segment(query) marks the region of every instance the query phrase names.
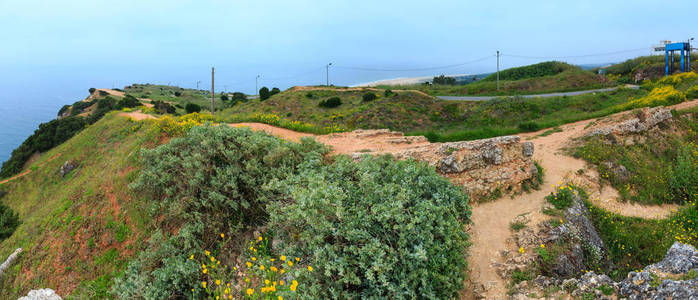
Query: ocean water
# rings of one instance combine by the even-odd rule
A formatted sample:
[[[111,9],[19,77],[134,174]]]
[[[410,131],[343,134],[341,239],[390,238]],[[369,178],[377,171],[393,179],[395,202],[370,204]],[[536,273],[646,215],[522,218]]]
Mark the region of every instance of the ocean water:
[[[38,128],[39,124],[54,119],[59,109],[66,104],[71,104],[87,97],[89,87],[102,88],[122,88],[133,83],[169,84],[194,89],[198,80],[202,89],[210,89],[210,66],[194,65],[141,65],[101,64],[99,65],[63,66],[28,66],[0,65],[0,162],[6,161],[17,147]],[[263,74],[258,85],[285,89],[295,85],[324,85],[326,81],[325,67],[309,69],[307,65],[290,65],[288,66],[258,67],[224,66],[216,67],[216,91],[240,91],[253,95],[255,88],[255,74]],[[431,72],[366,72],[338,68],[330,70],[330,84],[348,86],[384,79],[431,76]],[[450,70],[456,73],[464,73],[457,70]]]

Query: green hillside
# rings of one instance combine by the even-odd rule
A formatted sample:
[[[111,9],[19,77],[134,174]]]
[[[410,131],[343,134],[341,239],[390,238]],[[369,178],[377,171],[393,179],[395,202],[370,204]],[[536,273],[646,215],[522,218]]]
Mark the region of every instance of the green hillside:
[[[524,79],[557,75],[558,74],[570,70],[579,70],[580,68],[563,62],[551,61],[530,65],[506,69],[499,72],[499,80],[510,81],[520,80]],[[495,73],[483,78],[482,81],[497,81],[497,74]]]
[[[491,79],[493,75],[488,76],[485,79],[465,84],[444,85],[440,84],[425,84],[390,86],[378,86],[382,88],[420,90],[430,95],[439,96],[449,95],[458,96],[511,95],[538,94],[546,93],[574,91],[608,87],[617,85],[614,81],[590,71],[582,70],[577,67],[560,63],[554,63],[545,69],[529,66],[505,70],[500,73],[500,87],[497,91],[497,83]],[[511,79],[502,79],[501,74],[506,72]],[[507,72],[518,69],[518,71]]]
[[[453,298],[465,285],[467,237],[464,228],[469,219],[468,196],[424,163],[396,161],[390,157],[371,158],[358,163],[345,156],[330,156],[326,147],[309,140],[293,143],[247,129],[204,125],[212,116],[193,114],[177,118],[137,121],[111,113],[60,145],[48,151],[30,165],[25,175],[0,185],[4,195],[1,202],[19,214],[20,225],[8,239],[0,241],[0,256],[5,257],[20,246],[25,252],[0,279],[1,298],[16,298],[37,287],[50,287],[66,299],[130,299],[211,298],[254,293],[289,299],[373,295],[389,298],[398,294],[416,298],[426,297]],[[340,268],[354,276],[328,279],[326,273]],[[63,178],[58,172],[66,161],[77,166]],[[382,271],[380,280],[370,275],[379,263]],[[264,280],[281,283],[271,292]],[[231,283],[234,291],[218,283]],[[233,266],[244,274],[229,271]],[[413,255],[424,257],[414,261]]]

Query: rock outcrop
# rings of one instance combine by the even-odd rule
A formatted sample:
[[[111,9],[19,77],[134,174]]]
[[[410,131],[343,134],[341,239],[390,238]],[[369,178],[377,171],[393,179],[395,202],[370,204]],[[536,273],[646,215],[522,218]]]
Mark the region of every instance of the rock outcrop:
[[[17,300],[63,300],[60,296],[56,294],[54,290],[50,289],[40,289],[38,290],[32,290],[26,295],[28,296],[21,297]]]
[[[538,171],[534,164],[533,157],[533,144],[529,142],[521,142],[519,136],[506,136],[480,140],[431,144],[417,148],[404,150],[394,154],[399,159],[412,158],[424,161],[436,167],[437,171],[458,185],[462,186],[472,195],[484,195],[500,188],[500,192],[520,187],[522,182],[535,178]]]
[[[400,132],[396,132],[385,129],[377,130],[357,130],[350,132],[332,134],[318,138],[320,142],[333,146],[337,152],[348,154],[356,159],[368,154],[372,155],[391,154],[400,159],[414,159],[426,162],[451,181],[467,190],[471,196],[480,196],[498,191],[502,193],[519,189],[524,182],[535,179],[538,171],[533,161],[534,145],[529,142],[522,142],[518,136],[507,136],[471,141],[440,143],[429,143],[424,136],[405,136]]]
[[[528,294],[542,291],[551,286],[560,286],[557,296],[569,295],[575,298],[583,298],[591,296],[595,299],[629,299],[633,300],[646,299],[686,299],[693,300],[698,299],[698,260],[698,251],[692,246],[675,242],[671,247],[662,261],[648,266],[639,272],[629,272],[624,280],[615,282],[606,275],[596,273],[592,271],[587,272],[578,278],[562,279],[540,276],[530,281],[518,283],[514,290],[518,290],[513,299],[524,298]]]
[[[657,130],[658,126],[664,124],[673,117],[669,109],[660,106],[652,108],[644,108],[637,113],[636,117],[611,126],[593,130],[584,136],[588,137],[599,136],[604,136],[609,143],[622,144],[631,144],[644,143],[644,137],[640,134],[653,130]]]
[[[77,167],[77,162],[73,160],[69,160],[71,161],[66,161],[60,169],[60,173],[62,177],[64,177],[73,170]]]

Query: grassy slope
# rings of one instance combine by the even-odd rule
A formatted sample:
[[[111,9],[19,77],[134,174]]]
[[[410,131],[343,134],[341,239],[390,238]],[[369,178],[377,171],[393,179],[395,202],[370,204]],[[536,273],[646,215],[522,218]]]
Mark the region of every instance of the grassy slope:
[[[380,86],[380,88],[403,89],[414,89],[419,90],[431,95],[455,95],[459,96],[504,95],[541,94],[543,93],[574,91],[615,86],[614,82],[610,81],[603,76],[597,75],[591,72],[575,68],[564,71],[555,75],[521,79],[517,80],[500,80],[500,90],[497,92],[497,85],[496,81],[487,81],[483,80],[463,85],[427,85],[421,84],[415,85],[393,86]]]
[[[173,103],[181,105],[182,107],[188,103],[192,103],[200,105],[205,110],[210,110],[210,91],[202,90],[179,88],[181,87],[163,85],[141,84],[134,84],[124,88],[124,93],[139,98],[145,98]],[[220,93],[216,93],[214,100],[217,106],[221,106],[223,104]],[[182,94],[179,97],[175,96],[175,92],[179,92]]]
[[[47,152],[30,167],[33,172],[0,188],[9,192],[2,201],[18,212],[22,223],[11,237],[0,244],[0,257],[6,257],[16,248],[21,247],[25,249],[20,258],[0,280],[0,299],[16,298],[34,288],[54,288],[62,297],[73,292],[76,298],[102,298],[110,282],[124,264],[136,251],[145,234],[144,210],[125,186],[139,167],[135,162],[135,154],[140,147],[157,143],[157,134],[147,122],[140,126],[126,118],[116,116],[112,113],[63,144]],[[60,176],[59,170],[63,163],[73,159],[79,161],[79,167],[64,178]],[[60,156],[40,167],[35,166],[58,154]]]
[[[437,100],[414,92],[398,92],[397,96],[386,97],[380,92],[375,92],[380,96],[377,100],[366,103],[361,100],[362,91],[349,91],[341,89],[313,90],[311,99],[306,97],[307,91],[299,91],[289,90],[276,95],[265,101],[254,100],[225,110],[220,114],[224,120],[233,121],[245,120],[245,116],[257,113],[275,114],[283,118],[325,126],[332,124],[338,124],[348,129],[363,128],[387,128],[414,134],[426,135],[434,141],[448,141],[478,139],[521,132],[518,124],[534,121],[541,127],[550,127],[579,120],[606,115],[613,112],[611,108],[616,105],[644,95],[647,91],[622,89],[613,92],[566,97],[539,98],[529,99],[518,98],[479,102],[447,101]],[[318,107],[317,103],[330,97],[340,97],[343,103],[339,108],[326,109]]]
[[[269,99],[264,101],[254,100],[240,104],[225,110],[220,114],[221,118],[232,122],[243,120],[247,117],[256,113],[274,114],[283,118],[314,124],[322,127],[337,124],[347,129],[364,128],[388,128],[396,130],[416,130],[437,127],[453,120],[447,110],[456,110],[457,104],[436,100],[431,97],[414,92],[398,92],[392,96],[386,97],[383,91],[369,90],[365,91],[333,88],[319,90],[305,91],[292,89],[273,96]],[[318,106],[318,102],[333,97],[339,97],[343,104],[336,108],[322,108]],[[368,92],[374,92],[378,97],[375,101],[363,102],[362,95]],[[446,117],[435,118],[434,114]],[[313,95],[309,99],[308,94]]]

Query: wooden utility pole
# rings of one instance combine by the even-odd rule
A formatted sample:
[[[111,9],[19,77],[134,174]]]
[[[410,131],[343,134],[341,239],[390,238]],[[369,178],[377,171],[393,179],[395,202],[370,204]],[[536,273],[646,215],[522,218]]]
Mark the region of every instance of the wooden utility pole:
[[[212,67],[211,80],[211,111],[212,115],[215,115],[215,108],[214,103],[215,95],[214,84],[214,80],[215,74],[214,67]]]
[[[500,54],[498,50],[496,54],[497,60],[497,91],[499,91],[499,60]]]

